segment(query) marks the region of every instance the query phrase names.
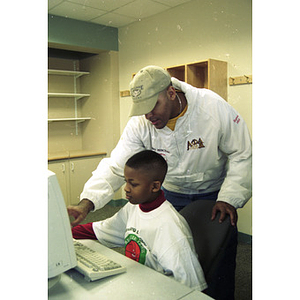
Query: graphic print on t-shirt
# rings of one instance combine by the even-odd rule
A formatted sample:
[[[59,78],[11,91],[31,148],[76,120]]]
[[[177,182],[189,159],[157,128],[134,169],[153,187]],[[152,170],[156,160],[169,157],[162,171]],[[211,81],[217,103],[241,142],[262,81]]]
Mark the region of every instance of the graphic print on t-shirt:
[[[142,239],[136,235],[134,234],[129,234],[125,239],[125,253],[126,257],[128,257],[142,264],[145,264],[147,251],[146,247]]]

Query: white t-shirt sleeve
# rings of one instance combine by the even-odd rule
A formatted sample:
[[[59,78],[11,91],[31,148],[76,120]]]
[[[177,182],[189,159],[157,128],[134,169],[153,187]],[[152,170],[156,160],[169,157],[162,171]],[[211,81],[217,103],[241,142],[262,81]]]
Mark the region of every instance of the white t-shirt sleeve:
[[[124,246],[124,238],[126,229],[127,219],[127,205],[122,208],[114,215],[112,217],[102,221],[97,222],[93,222],[93,229],[96,236],[100,243],[110,248],[116,247],[120,247]]]

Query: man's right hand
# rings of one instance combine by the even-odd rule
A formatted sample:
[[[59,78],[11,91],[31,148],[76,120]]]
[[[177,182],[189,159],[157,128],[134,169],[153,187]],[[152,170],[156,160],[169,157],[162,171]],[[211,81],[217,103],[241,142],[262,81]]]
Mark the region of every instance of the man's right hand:
[[[73,227],[77,225],[84,220],[89,212],[94,209],[94,205],[91,201],[87,199],[83,199],[77,206],[68,206],[67,209],[69,216],[73,216],[75,219],[72,223],[71,221],[71,226]]]

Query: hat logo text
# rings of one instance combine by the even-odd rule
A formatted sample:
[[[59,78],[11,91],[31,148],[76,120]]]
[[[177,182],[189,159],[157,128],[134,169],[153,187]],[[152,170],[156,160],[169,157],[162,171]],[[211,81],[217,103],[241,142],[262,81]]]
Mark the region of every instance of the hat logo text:
[[[143,89],[143,85],[136,87],[131,90],[131,94],[133,98],[136,98],[141,95]]]

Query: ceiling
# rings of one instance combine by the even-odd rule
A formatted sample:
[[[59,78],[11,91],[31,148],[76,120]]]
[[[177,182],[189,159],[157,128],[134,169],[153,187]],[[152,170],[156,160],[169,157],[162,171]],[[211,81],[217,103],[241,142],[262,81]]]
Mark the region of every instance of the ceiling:
[[[125,26],[131,23],[140,21],[146,18],[168,10],[174,7],[190,1],[192,0],[48,0],[48,13],[50,14],[78,20],[85,21],[108,26],[117,27],[117,28]]]

